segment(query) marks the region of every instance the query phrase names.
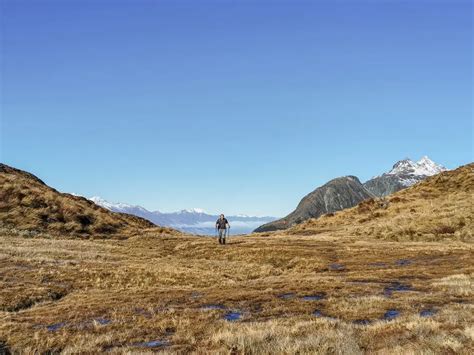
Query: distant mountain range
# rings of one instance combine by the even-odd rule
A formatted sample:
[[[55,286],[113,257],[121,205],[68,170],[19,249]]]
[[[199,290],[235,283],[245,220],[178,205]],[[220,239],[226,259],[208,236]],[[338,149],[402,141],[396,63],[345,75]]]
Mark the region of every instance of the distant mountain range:
[[[371,198],[385,196],[410,186],[429,177],[447,170],[446,168],[432,161],[426,155],[417,162],[407,159],[402,160],[396,163],[390,171],[379,176],[373,178],[362,184],[356,176],[347,176],[334,179],[305,196],[294,211],[284,218],[267,223],[257,228],[254,232],[262,232],[286,229],[311,218],[317,218],[324,214],[331,213],[355,206],[364,200]]]
[[[32,236],[42,233],[53,236],[64,235],[82,238],[116,238],[123,239],[138,234],[143,234],[145,230],[153,229],[176,235],[181,234],[176,231],[166,228],[159,228],[148,220],[128,214],[114,213],[95,204],[86,198],[60,192],[50,187],[37,177],[30,173],[0,163],[0,227],[12,228],[22,233],[26,236]]]
[[[112,203],[96,196],[89,199],[96,204],[111,211],[125,213],[141,217],[146,219],[158,225],[169,227],[189,233],[203,235],[213,235],[215,232],[215,223],[218,218],[218,215],[206,213],[204,210],[198,208],[181,210],[177,212],[165,213],[158,211],[149,211],[141,206],[122,203]],[[231,226],[231,234],[245,234],[249,233],[257,227],[261,225],[275,220],[277,218],[268,216],[263,217],[259,217],[243,215],[236,215],[232,216],[226,216]]]

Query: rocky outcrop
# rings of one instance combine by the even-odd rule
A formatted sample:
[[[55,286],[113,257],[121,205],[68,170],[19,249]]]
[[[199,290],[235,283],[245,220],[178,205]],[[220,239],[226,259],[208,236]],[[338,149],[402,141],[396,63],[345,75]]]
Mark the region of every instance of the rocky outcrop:
[[[323,185],[304,197],[293,212],[287,216],[279,220],[268,223],[257,228],[254,232],[261,232],[285,229],[302,222],[310,218],[316,218],[324,214],[338,211],[355,206],[360,202],[366,199],[374,197],[361,183],[357,177],[353,176],[347,176],[334,179]]]

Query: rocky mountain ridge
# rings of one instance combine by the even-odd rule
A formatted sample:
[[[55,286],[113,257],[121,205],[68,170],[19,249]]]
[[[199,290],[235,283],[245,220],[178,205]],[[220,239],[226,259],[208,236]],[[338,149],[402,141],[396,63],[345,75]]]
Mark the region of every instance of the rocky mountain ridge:
[[[353,176],[347,176],[334,179],[305,196],[294,211],[287,216],[279,220],[268,223],[257,228],[254,232],[261,232],[285,229],[299,223],[311,218],[316,218],[324,214],[331,213],[347,208],[355,206],[360,202],[366,199],[374,197],[369,191],[367,191],[357,177]]]
[[[446,168],[434,162],[425,155],[419,161],[415,162],[408,158],[395,163],[390,171],[375,177],[362,184],[357,177],[353,176],[340,177],[332,180],[312,192],[303,198],[294,211],[282,219],[265,224],[257,228],[254,232],[263,232],[286,229],[300,223],[312,218],[317,218],[325,214],[331,213],[355,206],[364,200],[376,197],[383,197],[406,188],[426,179],[426,178],[447,170]]]
[[[408,158],[395,163],[390,171],[381,175],[375,177],[364,183],[364,187],[373,194],[379,197],[383,197],[415,184],[426,179],[427,177],[432,176],[447,170],[445,167],[434,162],[426,156],[424,156],[419,161],[415,162]]]

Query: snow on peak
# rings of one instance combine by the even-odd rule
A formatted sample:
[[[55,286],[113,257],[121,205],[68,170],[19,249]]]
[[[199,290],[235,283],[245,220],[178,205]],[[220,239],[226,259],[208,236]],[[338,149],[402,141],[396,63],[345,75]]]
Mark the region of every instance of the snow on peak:
[[[108,203],[107,201],[99,196],[93,196],[88,199],[96,204],[100,205]]]
[[[415,162],[408,158],[407,158],[396,163],[393,167],[388,173],[390,175],[399,175],[403,174],[407,175],[424,176],[431,176],[447,170],[446,168],[434,162],[427,156],[423,156],[419,161]]]
[[[193,208],[193,210],[195,213],[199,213],[203,214],[207,212],[203,209],[199,208]]]
[[[198,208],[194,208],[190,209],[185,209],[180,211],[179,213],[183,213],[200,214],[206,214],[206,211],[204,209]]]
[[[416,163],[417,167],[417,173],[418,175],[422,175],[431,176],[447,170],[445,167],[434,162],[428,157],[424,156]]]
[[[398,161],[398,162],[394,164],[392,169],[387,174],[394,175],[402,173],[405,173],[410,170],[414,170],[416,163],[411,160],[411,159],[406,158],[406,159]]]
[[[98,196],[94,196],[90,198],[89,199],[89,200],[100,206],[110,210],[115,210],[115,211],[128,209],[133,208],[138,208],[142,209],[142,207],[138,206],[133,206],[128,204],[122,203],[116,203],[110,202]]]

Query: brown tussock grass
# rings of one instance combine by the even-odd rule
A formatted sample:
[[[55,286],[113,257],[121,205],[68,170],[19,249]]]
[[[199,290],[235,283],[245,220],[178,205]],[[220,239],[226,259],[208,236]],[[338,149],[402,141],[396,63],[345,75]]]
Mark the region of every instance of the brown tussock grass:
[[[59,235],[86,238],[117,238],[124,239],[139,233],[148,228],[158,228],[157,233],[178,234],[180,233],[169,228],[158,227],[145,219],[127,214],[111,212],[97,205],[85,198],[59,192],[31,174],[0,163],[0,227],[11,228],[30,236],[35,236],[39,234],[54,236]]]
[[[96,234],[90,229],[89,239],[71,238],[78,230],[61,235],[60,226],[52,222],[31,237],[30,229],[40,225],[31,209],[49,209],[16,189],[14,180],[8,182],[6,190],[18,200],[7,205],[26,203],[13,213],[0,208],[2,218],[13,223],[15,228],[0,228],[0,346],[19,354],[44,353],[62,353],[66,354],[110,352],[114,354],[143,353],[158,351],[172,354],[205,353],[228,354],[438,354],[470,354],[474,352],[474,257],[472,239],[472,164],[433,178],[382,200],[367,201],[355,208],[307,222],[284,232],[258,234],[232,238],[227,246],[220,246],[215,239],[186,236],[170,230],[126,225],[123,234]],[[63,212],[68,209],[54,199],[58,196],[41,188],[37,195]],[[229,311],[240,311],[243,317],[237,322],[224,321],[223,315]],[[167,346],[148,349],[139,343],[163,339]],[[73,220],[80,202],[70,213],[62,212],[66,223],[82,223]],[[390,322],[383,319],[387,310],[397,310],[401,315]],[[82,210],[98,220],[116,215]],[[315,294],[324,295],[320,300],[304,301],[302,297]],[[220,304],[226,309],[204,310],[203,305]],[[434,314],[427,317],[419,316],[422,310],[433,310]],[[396,285],[402,285],[407,288],[397,292]],[[315,310],[320,311],[323,317],[313,316]],[[285,298],[280,296],[289,292],[295,295]],[[370,324],[357,324],[362,320],[368,320]]]
[[[395,241],[431,241],[454,240],[469,242],[473,242],[474,220],[474,164],[471,163],[455,170],[441,173],[411,187],[381,199],[372,199],[361,202],[358,206],[316,219],[311,219],[288,230],[284,233],[288,235],[312,235],[323,232],[332,232],[342,236],[349,235]]]
[[[160,350],[170,353],[208,352],[219,353],[356,353],[425,352],[468,353],[472,347],[473,300],[473,252],[471,244],[459,242],[392,242],[350,237],[343,239],[326,234],[314,236],[235,237],[223,248],[212,238],[148,234],[124,240],[94,240],[31,238],[5,234],[0,235],[1,290],[0,295],[0,339],[13,351],[24,353],[54,351],[66,353],[91,352],[133,353],[147,350],[133,344],[159,339],[168,341],[168,346]],[[384,288],[394,282],[411,285],[411,290],[384,295]],[[241,310],[243,319],[232,324],[221,317],[229,310]],[[400,317],[388,323],[381,318],[388,309],[400,310]],[[300,297],[321,293],[325,298],[317,301],[303,301]],[[221,304],[228,310],[201,310],[202,305]],[[431,317],[422,319],[418,314],[424,308],[438,311]],[[55,331],[48,331],[47,326],[62,322],[66,325]],[[332,263],[344,264],[344,270],[331,270]],[[353,324],[358,319],[370,319],[370,325]],[[311,315],[317,309],[333,319]],[[411,264],[400,266],[396,260],[411,259]],[[285,300],[278,295],[294,292],[295,296]],[[104,326],[93,320],[99,318],[111,320]],[[61,298],[51,299],[51,292],[61,292]],[[383,262],[384,266],[371,266]]]

